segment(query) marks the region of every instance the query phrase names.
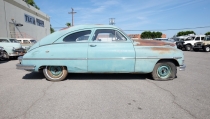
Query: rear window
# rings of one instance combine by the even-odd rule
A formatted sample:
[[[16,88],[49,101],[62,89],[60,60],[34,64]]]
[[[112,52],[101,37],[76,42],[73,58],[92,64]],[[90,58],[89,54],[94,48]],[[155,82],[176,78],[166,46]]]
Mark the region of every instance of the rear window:
[[[85,30],[87,31],[82,31],[70,34],[71,35],[66,36],[63,40],[65,42],[87,42],[90,34],[91,34],[91,30]]]

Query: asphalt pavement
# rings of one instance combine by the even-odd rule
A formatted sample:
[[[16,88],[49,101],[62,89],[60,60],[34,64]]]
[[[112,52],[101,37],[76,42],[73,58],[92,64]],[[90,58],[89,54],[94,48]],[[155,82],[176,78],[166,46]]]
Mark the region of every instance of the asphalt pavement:
[[[187,66],[186,71],[179,71],[176,79],[169,81],[157,81],[151,80],[151,76],[147,74],[72,74],[70,73],[65,81],[55,82],[46,81],[42,73],[33,73],[26,71],[16,69],[17,60],[4,61],[0,61],[0,119],[61,119],[139,119],[210,119],[210,52],[189,52],[185,51],[185,63]]]

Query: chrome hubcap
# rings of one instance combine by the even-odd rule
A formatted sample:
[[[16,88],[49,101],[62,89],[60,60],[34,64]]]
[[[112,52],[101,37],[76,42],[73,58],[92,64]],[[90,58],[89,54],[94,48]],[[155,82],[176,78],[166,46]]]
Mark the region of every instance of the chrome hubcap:
[[[52,75],[57,76],[61,74],[62,72],[62,67],[58,66],[50,66],[49,68],[49,72],[50,71]]]
[[[159,77],[165,79],[163,78],[168,78],[170,76],[171,72],[171,68],[168,66],[163,65],[159,67],[158,66],[157,73]]]

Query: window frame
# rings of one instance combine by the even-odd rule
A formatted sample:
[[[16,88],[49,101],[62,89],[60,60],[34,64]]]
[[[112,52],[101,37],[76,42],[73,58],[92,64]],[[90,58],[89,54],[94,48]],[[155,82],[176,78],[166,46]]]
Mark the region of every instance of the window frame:
[[[94,42],[94,43],[125,43],[125,42],[131,42],[131,40],[129,40],[129,38],[125,36],[119,29],[113,29],[113,28],[95,28],[93,32],[92,38],[90,39],[90,42]],[[110,41],[111,42],[101,41],[101,42],[97,42],[93,40],[95,39],[95,34],[97,30],[114,30],[115,31],[115,34],[118,32],[119,34],[125,38],[125,40],[122,40],[122,41]],[[115,36],[116,36],[116,35]]]
[[[76,42],[76,38],[75,41],[64,41],[64,39],[70,35],[80,32],[86,31],[90,31],[89,37],[88,38],[86,42],[88,42],[91,36],[93,31],[90,29],[82,29],[84,30],[79,30],[72,32],[69,33],[65,35],[61,38],[63,43],[85,43],[83,42]],[[81,36],[80,35],[80,37],[81,37]],[[78,38],[79,38],[79,37],[78,36]]]

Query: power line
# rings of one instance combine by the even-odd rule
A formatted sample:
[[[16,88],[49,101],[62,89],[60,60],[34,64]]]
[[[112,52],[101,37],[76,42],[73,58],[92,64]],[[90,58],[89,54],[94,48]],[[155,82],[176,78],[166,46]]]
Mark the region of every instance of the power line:
[[[122,30],[125,31],[165,31],[176,30],[180,30],[191,29],[195,29],[206,28],[210,28],[210,26],[203,26],[201,27],[197,27],[189,28],[185,28],[171,29],[162,29],[148,30]]]
[[[151,30],[146,29],[148,30],[122,30],[125,31],[166,31],[175,30],[179,30],[192,29],[197,29],[206,28],[210,28],[210,26],[200,26],[202,27],[197,27],[185,28],[171,29],[157,29],[153,30],[155,29]],[[65,27],[52,27],[56,29],[57,28],[58,29],[59,28],[63,28]]]

